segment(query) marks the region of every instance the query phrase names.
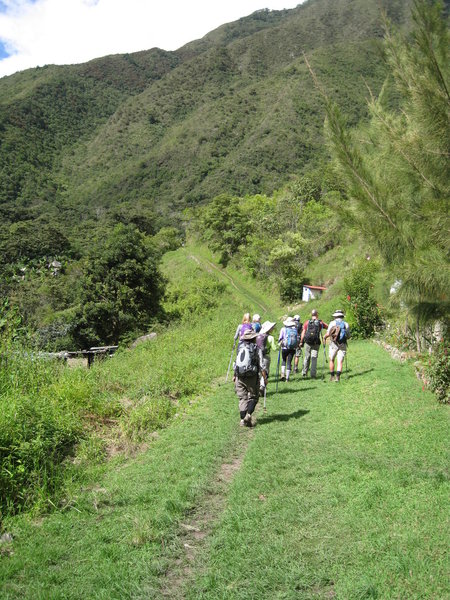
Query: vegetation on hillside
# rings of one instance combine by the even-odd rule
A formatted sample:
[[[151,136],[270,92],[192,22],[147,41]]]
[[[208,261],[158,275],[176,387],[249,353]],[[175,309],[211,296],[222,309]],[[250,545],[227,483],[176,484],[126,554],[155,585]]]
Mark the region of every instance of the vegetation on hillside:
[[[337,106],[326,97],[328,135],[339,172],[345,183],[349,201],[343,209],[346,220],[362,232],[365,238],[380,254],[394,281],[399,281],[397,296],[407,307],[416,320],[417,327],[432,320],[448,318],[450,306],[448,296],[450,287],[448,231],[450,223],[448,215],[450,134],[449,120],[450,108],[450,71],[448,58],[449,34],[443,15],[443,3],[416,2],[413,14],[414,28],[409,38],[395,31],[387,24],[385,39],[386,60],[391,72],[378,98],[372,98],[369,104],[370,122],[367,127],[353,132],[349,130]],[[399,107],[393,107],[389,100],[395,92]]]
[[[217,197],[206,207],[193,212],[198,215],[193,227],[214,252],[218,253],[220,264],[227,265],[231,259],[234,264],[243,267],[255,277],[278,289],[282,300],[288,302],[301,300],[303,284],[307,282],[307,267],[310,262],[338,244],[348,240],[349,232],[343,231],[337,218],[329,206],[330,199],[338,197],[343,201],[338,180],[325,170],[311,171],[299,178],[286,188],[270,196],[257,195],[240,198],[223,195]]]
[[[361,25],[362,12],[344,28],[345,0],[317,0],[293,11],[259,12],[175,53],[152,53],[95,61],[66,77],[64,69],[50,69],[7,80],[12,102],[0,87],[0,118],[5,134],[3,150],[16,149],[3,165],[0,289],[5,298],[0,305],[0,532],[9,531],[0,541],[0,580],[8,598],[59,595],[66,597],[168,595],[170,571],[183,597],[310,597],[339,595],[346,598],[445,596],[445,539],[435,531],[448,506],[444,411],[416,381],[411,364],[397,365],[375,345],[355,341],[341,387],[297,380],[268,398],[269,414],[259,415],[255,433],[239,429],[232,388],[216,386],[225,374],[235,328],[244,311],[253,310],[280,323],[287,308],[277,302],[299,302],[303,283],[325,284],[329,289],[318,306],[324,318],[340,303],[356,337],[370,337],[396,305],[421,325],[448,318],[448,212],[448,36],[440,3],[417,2],[410,38],[387,27],[385,53],[390,73],[378,97],[368,104],[369,123],[361,124],[361,96],[346,103],[354,78],[342,82],[338,96],[355,112],[346,124],[335,104],[327,100],[328,129],[336,170],[320,158],[319,113],[312,85],[294,95],[306,67],[263,41],[297,33],[300,20],[315,70],[327,86],[356,66],[376,88],[386,67],[374,67],[372,50],[355,57],[359,41],[343,46],[337,38]],[[213,473],[240,443],[250,449],[200,557],[184,569],[180,527],[203,534],[186,520],[211,496]],[[67,367],[36,351],[121,341],[119,353],[87,369]],[[441,402],[449,402],[450,360],[447,334],[444,327],[425,368],[426,380]],[[152,450],[113,472],[105,458],[148,447]],[[331,74],[330,50],[309,26],[323,18],[337,62]],[[377,285],[400,281],[393,303],[382,310]],[[124,343],[152,327],[158,337],[129,350]],[[59,514],[37,523],[16,518],[22,512],[44,513],[56,508]],[[390,17],[400,20],[404,2],[391,2]],[[215,264],[205,248],[192,245],[195,237],[208,245],[220,264]],[[297,115],[285,144],[286,115]],[[371,3],[363,35],[373,26]],[[279,100],[261,122],[274,93]],[[30,127],[30,149],[20,129]],[[300,131],[309,135],[293,150]],[[90,82],[80,89],[79,73]],[[105,95],[96,96],[98,78]],[[124,139],[124,155],[115,153]],[[354,2],[359,11],[368,3]]]
[[[137,228],[136,241],[142,235],[154,266],[165,250],[176,247],[183,237],[183,210],[187,207],[207,204],[217,196],[235,198],[234,204],[243,204],[236,213],[252,211],[251,223],[245,215],[243,227],[250,225],[248,250],[240,257],[255,275],[279,277],[282,298],[296,298],[306,262],[337,241],[325,233],[322,246],[312,240],[327,219],[324,200],[330,182],[315,182],[322,190],[312,203],[306,200],[304,209],[297,205],[296,195],[310,192],[296,191],[298,177],[323,164],[322,110],[302,57],[303,49],[311,52],[325,81],[334,88],[356,125],[366,114],[364,92],[356,82],[362,76],[378,91],[386,74],[374,42],[382,33],[378,3],[358,0],[348,13],[348,0],[315,0],[289,11],[261,11],[222,28],[172,54],[158,50],[95,60],[83,65],[34,69],[0,80],[0,293],[19,309],[25,323],[34,331],[35,345],[52,351],[91,344],[114,343],[162,316],[157,293],[138,314],[129,303],[115,331],[107,331],[100,322],[121,304],[111,300],[111,286],[120,289],[121,280],[112,281],[101,301],[88,297],[98,286],[85,283],[101,276],[92,272],[102,239],[109,239],[118,223]],[[396,0],[387,6],[392,19],[403,25],[406,20],[408,0]],[[235,239],[245,233],[231,232],[230,247],[222,256],[224,265]],[[272,222],[286,221],[277,228],[264,222],[271,214]],[[135,296],[139,294],[137,279],[129,286]],[[168,233],[168,227],[176,227],[180,233]],[[258,206],[260,197],[273,198]],[[301,234],[294,223],[302,219]]]

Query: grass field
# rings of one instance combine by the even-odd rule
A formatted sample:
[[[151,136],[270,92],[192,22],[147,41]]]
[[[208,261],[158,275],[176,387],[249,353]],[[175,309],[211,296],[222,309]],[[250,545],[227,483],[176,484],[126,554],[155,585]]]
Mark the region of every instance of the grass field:
[[[432,394],[422,390],[411,365],[394,362],[381,348],[369,342],[352,342],[348,358],[348,370],[340,384],[297,378],[281,385],[275,395],[275,354],[265,414],[259,406],[255,429],[240,428],[234,386],[225,380],[235,326],[244,310],[257,311],[265,318],[279,319],[284,310],[269,293],[238,272],[217,270],[206,250],[189,246],[166,257],[165,268],[175,286],[188,290],[184,296],[172,296],[172,309],[181,309],[182,319],[149,343],[123,352],[89,372],[77,370],[55,384],[51,397],[55,407],[60,396],[69,407],[71,398],[101,415],[107,406],[122,406],[114,432],[141,444],[138,454],[122,454],[96,467],[93,463],[103,431],[82,440],[77,456],[84,456],[84,475],[66,483],[58,494],[57,510],[37,517],[32,512],[3,520],[4,541],[0,542],[0,599],[16,599],[237,598],[298,599],[442,599],[450,596],[448,581],[448,406],[438,404]],[[228,286],[206,312],[195,313],[192,294],[202,294],[202,286],[188,286],[203,274]]]
[[[103,479],[81,491],[73,507],[37,522],[19,518],[9,523],[15,541],[2,547],[0,570],[2,598],[299,598],[447,598],[448,494],[447,407],[437,404],[430,393],[422,391],[409,366],[396,363],[373,343],[355,343],[349,356],[349,374],[340,384],[296,380],[279,388],[278,395],[269,394],[267,414],[259,410],[257,427],[253,430],[239,428],[235,396],[231,384],[220,385],[191,411],[153,439],[147,452],[112,469]],[[221,480],[224,465],[236,466],[231,476]],[[192,530],[198,535],[186,537]]]

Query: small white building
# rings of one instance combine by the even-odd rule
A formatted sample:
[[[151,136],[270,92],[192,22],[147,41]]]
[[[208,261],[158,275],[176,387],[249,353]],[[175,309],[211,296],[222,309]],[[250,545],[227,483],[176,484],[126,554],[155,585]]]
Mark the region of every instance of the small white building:
[[[303,285],[302,301],[307,302],[311,300],[318,299],[322,295],[323,291],[328,288],[321,286]]]

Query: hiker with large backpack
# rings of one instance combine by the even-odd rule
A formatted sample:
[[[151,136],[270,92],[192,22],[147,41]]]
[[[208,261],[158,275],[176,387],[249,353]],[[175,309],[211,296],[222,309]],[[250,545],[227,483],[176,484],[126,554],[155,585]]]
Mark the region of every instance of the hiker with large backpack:
[[[302,354],[302,349],[300,343],[301,336],[302,330],[302,323],[300,319],[300,315],[294,315],[294,320],[296,324],[297,330],[298,340],[298,344],[295,352],[294,365],[294,374],[298,372],[298,366],[300,358]]]
[[[280,381],[289,381],[291,369],[292,360],[294,357],[296,349],[298,345],[298,334],[296,324],[292,317],[288,317],[283,323],[284,327],[281,329],[278,342],[281,347],[282,364],[281,369],[281,374]]]
[[[328,325],[318,318],[318,311],[314,308],[311,313],[311,319],[310,319],[304,323],[301,336],[301,344],[304,348],[304,357],[302,373],[303,378],[306,378],[310,367],[311,367],[311,379],[315,379],[317,374],[317,364],[318,354],[321,342],[321,333],[323,329],[327,329]]]
[[[235,390],[239,400],[240,422],[240,426],[253,427],[252,416],[259,399],[260,379],[261,374],[266,382],[266,376],[263,370],[263,358],[261,349],[255,344],[258,334],[252,330],[246,330],[242,336],[237,351],[236,359],[234,365],[234,374]]]
[[[269,377],[271,360],[270,353],[271,350],[277,351],[278,349],[275,343],[274,337],[270,334],[273,330],[276,324],[275,322],[265,321],[262,325],[261,330],[256,340],[256,344],[261,351],[263,359],[262,366],[262,371],[265,372],[266,377],[261,376],[260,381],[260,395],[264,394],[267,378]]]
[[[350,328],[348,323],[344,321],[344,314],[342,310],[337,310],[332,315],[334,319],[330,323],[323,339],[324,344],[326,344],[326,339],[330,338],[329,358],[330,380],[331,381],[339,382],[342,371],[343,364],[347,349],[347,342],[351,336]],[[337,368],[335,372],[335,361],[337,358]]]
[[[247,329],[248,330],[252,330],[251,318],[250,313],[245,313],[243,316],[242,323],[239,324],[237,328],[235,333],[234,340],[235,342],[240,339]]]

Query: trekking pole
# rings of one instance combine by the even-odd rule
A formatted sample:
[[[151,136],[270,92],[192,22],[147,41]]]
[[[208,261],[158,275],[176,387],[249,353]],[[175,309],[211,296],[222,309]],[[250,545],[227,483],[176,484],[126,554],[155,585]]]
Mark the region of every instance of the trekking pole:
[[[236,340],[234,340],[233,346],[232,350],[228,367],[226,378],[226,383],[228,380],[228,378],[231,365],[233,357],[234,349],[235,351]]]
[[[281,346],[279,349],[277,364],[276,375],[276,393],[278,390],[279,372],[280,358],[281,350]]]
[[[266,411],[266,400],[267,384],[264,388],[264,403],[263,407],[265,413]]]

